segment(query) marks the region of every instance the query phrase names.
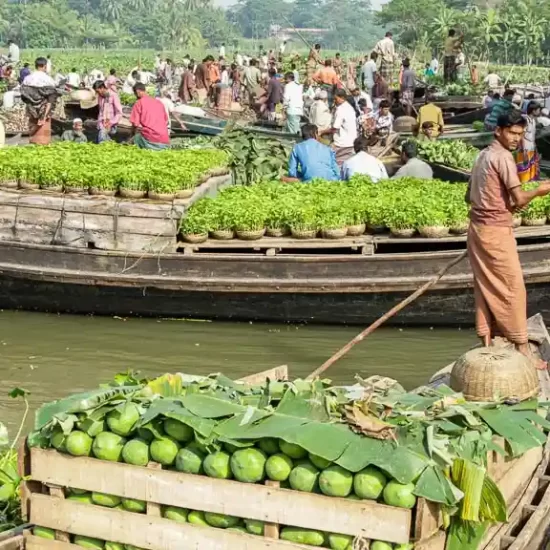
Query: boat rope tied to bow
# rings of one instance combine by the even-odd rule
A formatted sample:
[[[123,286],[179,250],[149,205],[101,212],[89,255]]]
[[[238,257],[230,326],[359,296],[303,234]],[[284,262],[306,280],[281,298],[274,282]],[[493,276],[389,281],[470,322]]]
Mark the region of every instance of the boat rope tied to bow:
[[[308,376],[306,380],[311,380],[318,377],[353,348],[357,344],[361,342],[366,337],[372,333],[384,323],[422,295],[433,286],[452,268],[462,261],[467,255],[468,251],[466,249],[458,256],[446,264],[435,276],[420,287],[413,293],[391,309],[359,334],[344,346],[317,369]]]

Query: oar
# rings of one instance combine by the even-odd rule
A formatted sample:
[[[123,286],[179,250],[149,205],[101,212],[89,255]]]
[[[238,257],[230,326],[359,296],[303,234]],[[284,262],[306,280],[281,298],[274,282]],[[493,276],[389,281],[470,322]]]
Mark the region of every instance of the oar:
[[[359,334],[344,346],[318,368],[310,374],[306,379],[310,380],[318,377],[322,374],[337,361],[340,359],[356,345],[373,332],[384,323],[422,295],[435,284],[453,267],[462,261],[468,255],[466,250],[443,267],[434,277],[419,288],[412,294],[391,309]]]

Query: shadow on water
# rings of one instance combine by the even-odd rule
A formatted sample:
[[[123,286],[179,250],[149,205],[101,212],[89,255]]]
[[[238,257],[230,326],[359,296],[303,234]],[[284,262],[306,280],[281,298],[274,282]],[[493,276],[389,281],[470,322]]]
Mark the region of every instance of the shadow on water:
[[[144,377],[177,371],[195,374],[222,372],[234,378],[283,364],[288,364],[292,377],[306,376],[360,331],[360,327],[273,325],[259,324],[95,317],[5,311],[0,313],[0,422],[6,423],[12,434],[17,427],[22,413],[21,403],[8,397],[7,392],[14,387],[21,387],[30,392],[30,401],[33,411],[43,403],[77,392],[91,389],[112,378],[114,374],[128,369],[139,370]],[[378,374],[395,378],[410,389],[426,381],[432,373],[452,361],[475,342],[475,333],[469,330],[437,329],[383,329],[378,330],[355,348],[329,371],[328,376],[336,383],[351,383],[358,372],[362,377]],[[27,427],[32,426],[32,414]]]

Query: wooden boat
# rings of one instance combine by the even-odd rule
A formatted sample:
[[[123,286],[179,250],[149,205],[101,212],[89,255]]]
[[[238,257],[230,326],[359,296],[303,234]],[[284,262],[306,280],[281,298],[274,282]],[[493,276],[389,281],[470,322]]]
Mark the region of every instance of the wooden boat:
[[[0,242],[0,308],[100,314],[293,322],[368,324],[427,281],[466,247],[466,236],[450,236],[438,239],[419,238],[395,239],[388,234],[347,237],[337,240],[316,239],[304,240],[265,237],[257,241],[207,241],[201,244],[186,244],[167,239],[160,252],[98,250],[103,238],[99,228],[78,241],[80,247],[17,242],[5,234]],[[473,325],[472,277],[467,259],[463,260],[429,292],[394,318],[394,324],[421,325]],[[538,228],[521,228],[516,231],[519,252],[528,292],[528,307],[550,317],[550,225]],[[44,237],[44,230],[33,232],[36,239]]]

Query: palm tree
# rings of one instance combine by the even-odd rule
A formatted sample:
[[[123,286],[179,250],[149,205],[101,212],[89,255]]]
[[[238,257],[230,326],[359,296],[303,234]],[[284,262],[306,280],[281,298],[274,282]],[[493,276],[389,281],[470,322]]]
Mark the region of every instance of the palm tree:
[[[104,21],[110,22],[114,22],[119,20],[122,14],[123,6],[121,0],[100,0],[100,4],[99,8],[101,16]]]

